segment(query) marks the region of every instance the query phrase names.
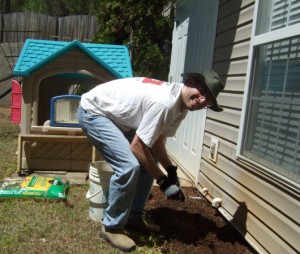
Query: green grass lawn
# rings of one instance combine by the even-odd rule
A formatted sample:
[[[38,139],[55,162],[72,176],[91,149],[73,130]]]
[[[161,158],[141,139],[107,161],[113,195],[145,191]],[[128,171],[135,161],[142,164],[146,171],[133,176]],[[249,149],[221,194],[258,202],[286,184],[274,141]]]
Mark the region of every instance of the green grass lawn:
[[[68,192],[68,202],[54,201],[43,199],[20,198],[0,199],[0,253],[18,253],[41,254],[86,253],[90,254],[101,253],[124,253],[112,247],[100,237],[99,232],[101,227],[100,223],[95,222],[90,219],[88,213],[89,204],[85,196],[89,188],[88,184],[81,185],[71,185]],[[17,139],[19,131],[19,126],[9,122],[9,110],[0,108],[0,184],[4,178],[15,174],[17,161]],[[154,236],[141,236],[142,246],[131,253],[161,253],[159,246],[156,245],[156,240]]]

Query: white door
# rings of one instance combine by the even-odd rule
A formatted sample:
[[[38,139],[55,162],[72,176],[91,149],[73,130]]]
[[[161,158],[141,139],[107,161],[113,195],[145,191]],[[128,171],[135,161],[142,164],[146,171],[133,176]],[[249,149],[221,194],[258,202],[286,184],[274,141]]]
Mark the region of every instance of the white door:
[[[186,50],[187,38],[188,34],[189,18],[188,18],[182,22],[177,28],[175,22],[174,26],[172,44],[173,45],[172,49],[171,60],[169,79],[170,82],[178,81],[182,81],[181,74],[183,72],[185,60]]]
[[[178,81],[182,81],[181,74],[183,72],[186,52],[187,37],[188,33],[189,18],[188,18],[178,26],[177,28],[175,23],[174,25],[172,46],[171,64],[170,68],[169,79],[170,82]],[[167,145],[168,151],[175,159],[180,153],[180,147],[178,137],[179,132],[178,130],[176,134],[172,139],[168,140],[167,141]]]
[[[190,18],[186,18],[178,27],[174,26],[173,34],[171,64],[170,68],[169,81],[182,81],[181,73],[185,71],[192,72],[199,72],[211,68],[214,44],[216,21],[217,17],[218,1],[205,0],[203,1],[190,1],[198,4],[191,6],[191,12],[195,12],[198,18],[193,17],[193,24]],[[202,110],[195,112],[189,112],[186,118],[181,124],[175,136],[167,139],[167,149],[169,153],[182,168],[197,182],[200,168],[200,164],[203,142],[206,114],[206,110]],[[188,36],[193,32],[192,40],[193,50],[187,50]],[[188,31],[192,28],[194,31]]]

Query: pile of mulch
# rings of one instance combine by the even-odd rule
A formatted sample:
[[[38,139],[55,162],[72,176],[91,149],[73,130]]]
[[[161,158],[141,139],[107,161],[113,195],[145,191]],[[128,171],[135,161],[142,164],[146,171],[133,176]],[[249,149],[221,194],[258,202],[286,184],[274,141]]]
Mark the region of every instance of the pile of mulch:
[[[201,196],[196,188],[188,187],[183,188],[187,197],[185,202],[166,200],[163,194],[158,187],[153,187],[150,198],[146,206],[147,214],[150,215],[152,220],[161,227],[161,231],[158,235],[158,243],[162,253],[173,253],[184,254],[203,253],[207,254],[214,253],[226,254],[241,253],[255,253],[253,250],[237,231],[224,219],[218,211],[214,208]],[[132,236],[138,245],[143,245],[140,235]],[[198,197],[198,199],[190,198],[188,197]]]

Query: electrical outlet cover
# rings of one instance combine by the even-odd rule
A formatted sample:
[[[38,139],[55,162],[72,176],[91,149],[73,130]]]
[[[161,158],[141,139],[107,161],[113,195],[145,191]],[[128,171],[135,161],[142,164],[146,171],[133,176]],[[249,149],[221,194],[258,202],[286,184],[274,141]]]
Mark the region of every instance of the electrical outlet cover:
[[[218,148],[219,141],[216,137],[212,137],[211,140],[210,148],[209,153],[209,159],[215,162],[216,162],[217,158]]]

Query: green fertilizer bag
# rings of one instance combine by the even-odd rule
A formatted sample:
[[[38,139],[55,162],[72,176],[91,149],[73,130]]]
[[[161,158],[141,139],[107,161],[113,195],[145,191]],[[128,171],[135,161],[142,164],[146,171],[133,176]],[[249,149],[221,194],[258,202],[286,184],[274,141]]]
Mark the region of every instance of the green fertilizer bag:
[[[15,197],[22,198],[40,198],[61,199],[67,199],[66,191],[69,186],[69,181],[60,178],[56,178],[37,176],[29,176],[24,178],[5,178],[4,181],[0,186],[0,198],[11,198]]]

